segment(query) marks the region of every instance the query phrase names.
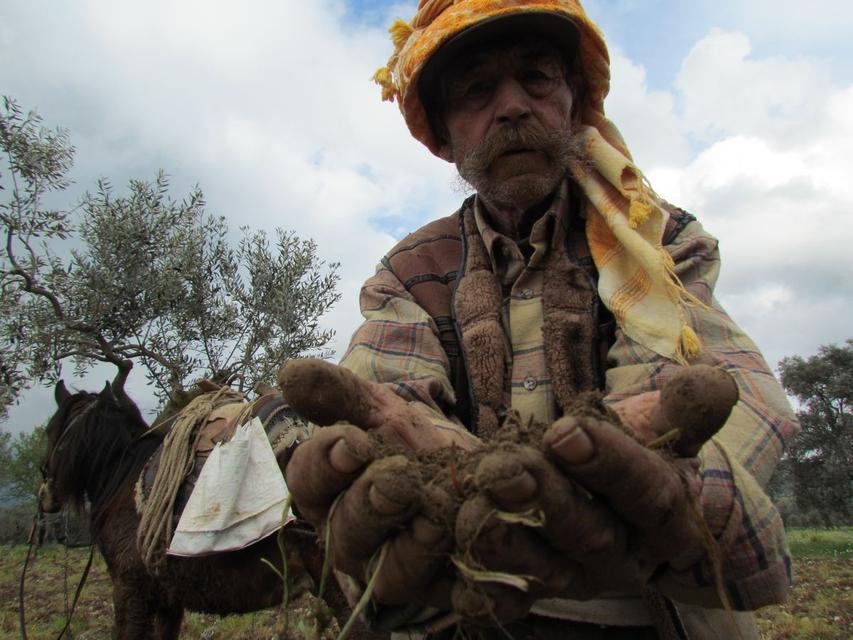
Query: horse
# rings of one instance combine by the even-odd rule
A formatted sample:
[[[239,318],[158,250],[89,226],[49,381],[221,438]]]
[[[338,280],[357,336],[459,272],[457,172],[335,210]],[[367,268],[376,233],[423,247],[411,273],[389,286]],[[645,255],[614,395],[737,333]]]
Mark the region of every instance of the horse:
[[[185,610],[216,614],[244,613],[281,605],[283,594],[282,579],[261,561],[264,559],[282,571],[282,555],[275,534],[239,550],[197,557],[167,557],[155,574],[146,568],[137,545],[137,531],[140,521],[135,504],[134,485],[142,469],[163,440],[162,432],[150,431],[138,407],[118,384],[108,382],[100,393],[84,392],[70,393],[61,380],[54,389],[57,410],[47,424],[47,452],[41,466],[43,479],[39,500],[42,511],[55,512],[65,505],[88,515],[92,539],[105,561],[113,585],[114,631],[117,638],[177,640]],[[283,528],[289,575],[309,575],[315,585],[320,583],[323,559],[314,531],[298,521]],[[336,582],[330,579],[324,599],[340,621],[349,613],[348,604]],[[356,635],[369,638],[371,634],[361,625]]]

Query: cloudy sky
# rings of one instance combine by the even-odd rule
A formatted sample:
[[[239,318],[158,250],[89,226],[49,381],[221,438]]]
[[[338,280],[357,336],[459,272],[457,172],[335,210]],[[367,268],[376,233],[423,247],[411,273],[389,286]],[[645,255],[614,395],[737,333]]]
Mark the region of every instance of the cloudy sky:
[[[118,187],[132,178],[153,179],[160,167],[172,175],[173,195],[182,196],[196,183],[205,191],[209,213],[225,215],[232,224],[271,230],[277,225],[315,239],[325,260],[341,262],[343,299],[325,321],[338,332],[334,346],[340,354],[359,320],[356,292],[381,255],[409,230],[455,209],[462,197],[451,169],[409,137],[395,105],[383,103],[369,78],[392,52],[385,28],[395,17],[411,18],[417,3],[386,0],[145,0],[0,0],[0,92],[41,113],[48,125],[68,127],[77,150],[73,189],[80,193],[105,176]],[[853,191],[850,187],[853,151],[853,12],[848,0],[586,0],[586,9],[604,30],[611,52],[613,81],[606,107],[659,194],[694,213],[720,239],[724,266],[717,294],[733,317],[752,335],[773,366],[785,355],[815,353],[818,345],[853,337]],[[28,394],[3,426],[11,432],[29,428],[45,418],[51,394],[42,389]],[[111,372],[98,372],[76,385],[98,387]],[[131,380],[131,393],[145,398],[142,375]]]

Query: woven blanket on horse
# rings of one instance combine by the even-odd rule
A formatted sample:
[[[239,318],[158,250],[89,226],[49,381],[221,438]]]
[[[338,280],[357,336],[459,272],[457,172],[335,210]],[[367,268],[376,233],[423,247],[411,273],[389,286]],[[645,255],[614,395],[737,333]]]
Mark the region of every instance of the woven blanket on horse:
[[[277,531],[285,522],[282,517],[287,493],[277,459],[296,441],[308,438],[310,427],[293,413],[278,394],[265,395],[248,404],[240,393],[220,390],[200,395],[165,426],[168,431],[163,443],[145,466],[136,484],[136,507],[142,519],[138,543],[147,563],[156,566],[166,552],[176,555],[200,555],[229,551],[246,546]]]

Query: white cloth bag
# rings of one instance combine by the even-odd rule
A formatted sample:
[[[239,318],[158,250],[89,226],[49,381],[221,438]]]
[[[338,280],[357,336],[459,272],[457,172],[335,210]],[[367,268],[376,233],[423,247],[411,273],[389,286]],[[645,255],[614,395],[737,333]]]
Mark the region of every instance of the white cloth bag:
[[[225,443],[217,443],[204,465],[176,528],[167,553],[179,556],[196,556],[241,549],[273,533],[295,518],[290,510],[283,519],[283,510],[289,494],[284,479],[262,425],[257,417],[248,423],[238,427],[232,439]]]

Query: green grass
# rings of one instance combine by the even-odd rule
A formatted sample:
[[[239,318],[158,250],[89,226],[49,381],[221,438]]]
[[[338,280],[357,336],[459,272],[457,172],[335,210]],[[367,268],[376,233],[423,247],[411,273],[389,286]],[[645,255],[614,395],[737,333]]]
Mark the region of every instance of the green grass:
[[[56,545],[45,545],[32,562],[27,572],[25,607],[28,636],[33,639],[55,638],[64,625],[66,618],[66,599],[71,600],[88,556],[88,549],[66,549]],[[181,639],[228,640],[267,640],[281,636],[276,632],[283,627],[283,616],[279,610],[271,609],[243,615],[219,616],[188,612],[184,619]],[[80,598],[71,626],[73,637],[82,640],[105,640],[110,638],[113,617],[112,588],[103,559],[96,553],[89,577]],[[0,640],[20,640],[18,614],[18,585],[26,551],[25,545],[2,545],[0,549]],[[306,594],[291,604],[288,640],[334,640],[340,627],[323,608],[324,627],[318,627],[317,611],[324,606]]]
[[[786,604],[763,608],[756,615],[762,640],[848,640],[853,637],[853,527],[831,530],[809,529],[789,529],[789,541],[794,557],[794,586]],[[28,572],[26,613],[30,638],[54,638],[64,623],[66,594],[71,598],[87,557],[87,549],[66,550],[51,544],[42,549]],[[220,617],[191,613],[186,616],[181,639],[267,640],[276,637],[283,621],[279,611],[268,610],[251,615]],[[109,639],[112,622],[111,585],[102,559],[96,555],[91,574],[81,597],[72,627],[75,639],[86,640]],[[0,547],[0,640],[19,640],[17,589],[26,549],[24,545],[4,546]],[[334,623],[320,632],[306,623],[312,619],[310,601],[296,602],[291,610],[289,640],[333,640],[339,627]]]
[[[834,529],[790,528],[787,532],[789,544],[794,560],[794,580],[791,592],[786,603],[761,609],[756,615],[761,638],[765,640],[849,640],[853,635],[853,526]]]
[[[853,560],[841,560],[830,557],[796,559],[794,565],[794,581],[792,590],[786,603],[761,609],[756,615],[761,638],[765,640],[849,640],[853,635]]]
[[[791,528],[787,530],[788,539],[792,554],[796,558],[820,558],[853,559],[853,527],[841,527],[834,529]]]

